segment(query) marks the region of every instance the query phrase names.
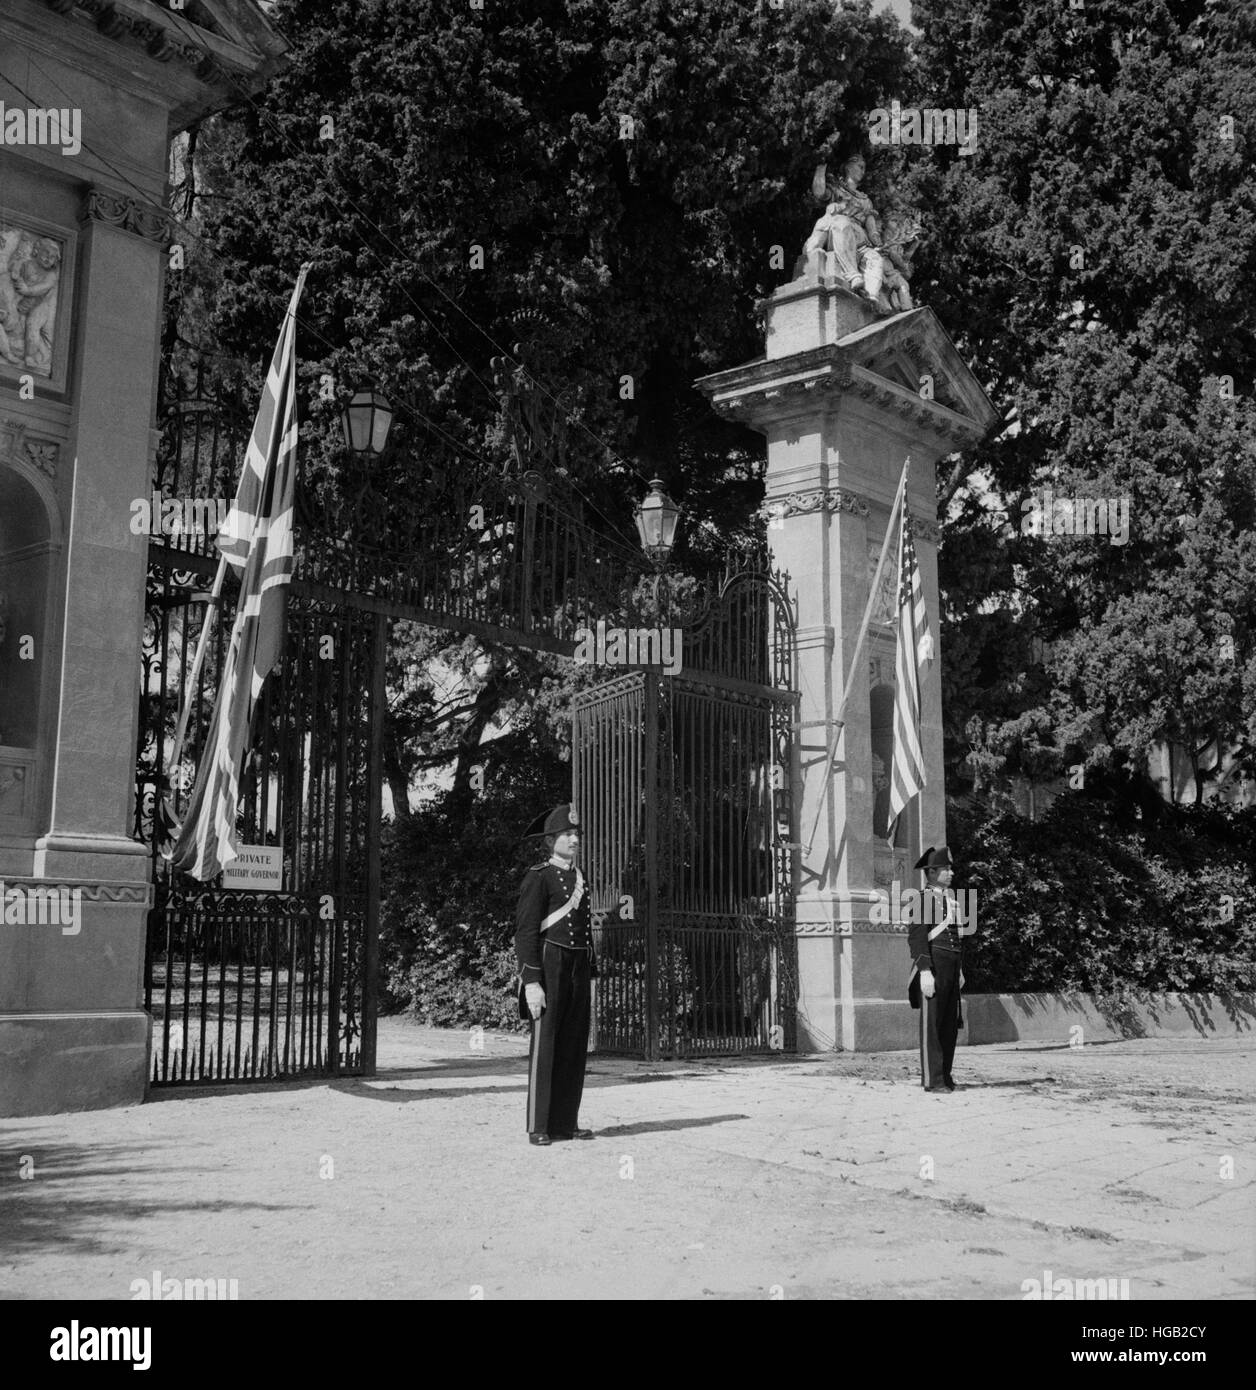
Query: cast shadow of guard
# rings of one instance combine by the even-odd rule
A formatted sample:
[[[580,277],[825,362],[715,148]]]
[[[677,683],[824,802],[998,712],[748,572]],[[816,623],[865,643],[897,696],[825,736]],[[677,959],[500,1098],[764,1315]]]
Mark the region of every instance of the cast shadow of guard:
[[[656,1132],[668,1132],[691,1128],[707,1127],[734,1121],[749,1120],[749,1115],[738,1113],[731,1113],[722,1115],[683,1118],[672,1120],[652,1120],[600,1129],[596,1131],[596,1138],[621,1138]]]
[[[527,1094],[527,1057],[444,1061],[420,1068],[408,1067],[382,1068],[372,1077],[323,1078],[320,1083],[332,1089],[361,1098],[393,1104],[403,1104],[416,1101],[449,1100],[508,1093]],[[402,1088],[398,1083],[438,1079],[443,1076],[464,1076],[477,1074],[507,1075],[520,1076],[519,1082],[466,1087],[442,1086]],[[624,1077],[589,1073],[585,1076],[585,1092],[608,1087],[671,1080],[670,1076],[651,1074]]]

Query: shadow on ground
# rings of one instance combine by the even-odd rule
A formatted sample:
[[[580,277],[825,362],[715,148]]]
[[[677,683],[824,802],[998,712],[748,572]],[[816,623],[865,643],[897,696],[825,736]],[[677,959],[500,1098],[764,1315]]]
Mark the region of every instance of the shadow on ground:
[[[604,1139],[629,1137],[647,1133],[675,1131],[692,1128],[706,1127],[730,1122],[747,1120],[751,1117],[743,1113],[736,1113],[703,1117],[689,1117],[672,1120],[656,1120],[616,1126],[600,1129],[595,1132],[595,1137]]]
[[[132,1180],[153,1172],[167,1174],[176,1166],[187,1169],[188,1146],[178,1145],[176,1159],[163,1163],[161,1145],[48,1145],[33,1141],[0,1149],[0,1251],[31,1253],[54,1248],[61,1254],[130,1254],[134,1250],[135,1230],[156,1216],[181,1213],[208,1215],[264,1211],[301,1211],[310,1209],[296,1204],[196,1199],[192,1196],[167,1201],[127,1196],[121,1189],[111,1196],[77,1199],[74,1185],[85,1180]],[[195,1190],[195,1171],[187,1173],[189,1188]],[[108,1226],[119,1229],[116,1240],[105,1232]],[[28,1179],[19,1176],[27,1165],[32,1174]]]
[[[528,1057],[498,1057],[437,1059],[420,1066],[380,1067],[373,1076],[306,1076],[247,1082],[231,1082],[155,1087],[150,1092],[146,1104],[189,1102],[211,1097],[246,1097],[316,1088],[334,1090],[373,1099],[398,1100],[464,1097],[474,1095],[526,1091],[526,1078],[521,1084],[468,1086],[463,1088],[436,1086],[420,1089],[407,1089],[404,1095],[394,1096],[392,1092],[405,1082],[459,1077],[504,1076],[527,1078]],[[614,1071],[598,1066],[592,1058],[586,1076],[585,1089],[672,1081],[683,1075],[688,1080],[701,1079],[701,1073],[689,1068],[671,1072],[644,1072]],[[733,1064],[739,1059],[722,1059]]]

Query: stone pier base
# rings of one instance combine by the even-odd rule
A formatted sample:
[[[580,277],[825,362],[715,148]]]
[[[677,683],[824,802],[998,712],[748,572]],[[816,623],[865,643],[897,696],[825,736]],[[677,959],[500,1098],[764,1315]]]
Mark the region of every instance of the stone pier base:
[[[906,943],[906,928],[891,926],[876,928],[866,921],[838,921],[830,930],[804,929],[798,935],[799,988],[799,1051],[871,1051],[892,1050],[915,1046],[914,1013],[905,999],[910,965]]]
[[[147,883],[108,883],[9,877],[4,880],[6,891],[60,890],[76,904],[68,923],[45,906],[38,910],[43,920],[0,924],[0,1116],[32,1115],[142,1103],[147,1092],[150,1020],[144,1009],[144,956],[150,888]],[[34,915],[28,902],[24,914]]]
[[[146,1098],[151,1020],[145,1011],[0,1015],[0,1117],[40,1115],[142,1103]]]

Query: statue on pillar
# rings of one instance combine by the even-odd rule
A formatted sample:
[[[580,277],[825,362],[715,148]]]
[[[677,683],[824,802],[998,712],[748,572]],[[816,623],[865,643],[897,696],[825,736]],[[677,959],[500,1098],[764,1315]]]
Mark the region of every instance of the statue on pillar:
[[[888,263],[883,278],[882,307],[889,312],[904,312],[915,307],[909,283],[912,272],[912,259],[919,246],[922,233],[921,219],[914,209],[901,206],[886,215],[885,226],[887,239],[879,249]]]
[[[803,248],[804,267],[814,265],[817,257],[823,257],[822,269],[827,270],[828,257],[848,288],[872,302],[883,314],[899,313],[914,307],[909,285],[912,258],[919,243],[921,224],[915,210],[897,207],[887,220],[885,231],[869,196],[859,189],[867,169],[863,156],[854,153],[843,163],[841,179],[829,178],[825,163],[817,167],[812,186],[813,195],[827,204]]]

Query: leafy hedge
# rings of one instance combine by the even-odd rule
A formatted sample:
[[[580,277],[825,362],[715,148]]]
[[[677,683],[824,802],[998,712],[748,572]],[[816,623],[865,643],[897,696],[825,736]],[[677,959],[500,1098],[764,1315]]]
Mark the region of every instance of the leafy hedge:
[[[1009,813],[990,815],[951,805],[947,838],[957,863],[957,886],[977,890],[978,933],[964,947],[967,988],[974,992],[1050,992],[1082,990],[1117,998],[1148,991],[1210,992],[1225,995],[1256,991],[1256,811],[1165,806],[1152,824],[1133,820],[1112,803],[1067,793],[1036,823]],[[408,1012],[426,1025],[519,1027],[509,987],[514,972],[513,915],[520,877],[534,857],[517,837],[536,812],[562,800],[557,784],[538,796],[535,786],[476,800],[460,812],[439,806],[422,809],[407,826],[390,828],[386,848],[381,953],[384,1010]]]
[[[1110,996],[1155,991],[1200,991],[1226,995],[1256,990],[1256,808],[1235,812],[1226,808],[1165,806],[1152,825],[1130,820],[1110,803],[1078,795],[1061,795],[1044,818],[1034,823],[1009,813],[986,818],[954,807],[949,812],[948,841],[957,864],[956,887],[975,889],[978,932],[965,943],[966,988],[975,992],[1038,992],[1083,990]]]
[[[564,800],[561,788],[510,791],[499,786],[492,798],[477,799],[458,811],[444,804],[421,809],[405,825],[392,825],[386,840],[383,865],[385,894],[381,907],[381,1011],[409,1013],[424,1024],[450,1026],[518,1027],[517,1009],[509,986],[516,969],[513,948],[514,914],[520,881],[528,865],[537,859],[537,841],[525,846],[519,835],[536,814]]]

